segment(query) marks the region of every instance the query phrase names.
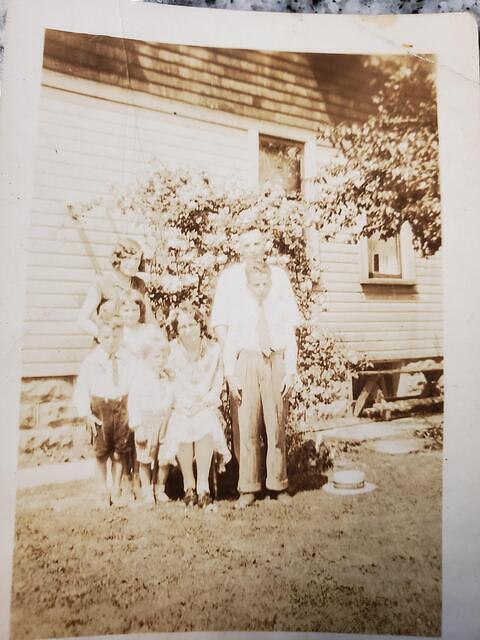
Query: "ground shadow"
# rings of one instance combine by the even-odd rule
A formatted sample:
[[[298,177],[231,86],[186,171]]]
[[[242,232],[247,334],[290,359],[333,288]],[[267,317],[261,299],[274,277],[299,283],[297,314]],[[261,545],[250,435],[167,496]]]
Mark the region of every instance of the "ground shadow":
[[[294,494],[301,492],[317,490],[327,483],[328,479],[318,461],[307,456],[300,468],[289,469],[289,493]],[[212,495],[217,499],[224,500],[235,499],[238,495],[237,487],[238,479],[238,463],[234,457],[226,466],[224,473],[214,473],[212,464],[212,471],[210,475],[210,486]],[[171,499],[176,500],[183,498],[183,479],[179,467],[173,467],[169,474],[165,490]],[[267,489],[263,487],[259,497],[267,495]]]
[[[322,488],[328,481],[328,477],[325,475],[315,470],[293,475],[289,477],[289,489],[292,494],[295,494],[301,492],[317,490]]]

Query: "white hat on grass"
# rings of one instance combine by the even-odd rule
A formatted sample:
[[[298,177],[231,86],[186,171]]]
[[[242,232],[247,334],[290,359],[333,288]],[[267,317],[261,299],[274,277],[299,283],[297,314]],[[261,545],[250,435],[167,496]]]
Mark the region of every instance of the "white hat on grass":
[[[343,470],[334,472],[330,481],[322,487],[325,492],[338,495],[354,495],[368,493],[372,491],[377,487],[374,484],[365,482],[365,475],[363,471],[353,469],[351,470]]]

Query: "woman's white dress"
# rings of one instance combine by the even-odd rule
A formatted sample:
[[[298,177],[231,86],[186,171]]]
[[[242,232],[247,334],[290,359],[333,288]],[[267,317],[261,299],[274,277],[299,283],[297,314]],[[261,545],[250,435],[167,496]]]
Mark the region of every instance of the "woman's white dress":
[[[171,349],[169,369],[173,374],[173,391],[174,403],[161,453],[173,461],[175,458],[180,444],[197,442],[207,435],[212,435],[214,451],[220,456],[220,469],[232,458],[223,431],[223,419],[219,409],[223,378],[221,363],[221,352],[218,344],[207,340],[203,340],[200,356],[197,360],[193,360],[190,355],[177,339],[170,344]],[[192,416],[187,414],[191,407],[200,407]]]

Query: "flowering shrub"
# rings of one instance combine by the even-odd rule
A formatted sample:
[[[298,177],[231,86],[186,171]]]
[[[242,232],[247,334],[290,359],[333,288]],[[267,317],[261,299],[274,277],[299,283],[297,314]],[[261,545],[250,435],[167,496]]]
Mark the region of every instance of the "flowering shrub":
[[[287,464],[288,468],[288,475],[291,477],[298,474],[302,475],[310,473],[317,475],[322,474],[332,468],[334,464],[334,448],[323,442],[316,444],[313,439],[305,439],[302,433],[291,428],[287,429],[286,438],[286,442],[288,454]]]
[[[77,208],[76,215],[84,215],[97,206],[111,207],[135,219],[146,243],[145,250],[148,274],[148,292],[158,315],[167,317],[172,307],[187,301],[208,317],[218,274],[226,265],[237,260],[236,248],[238,235],[253,224],[267,235],[268,241],[267,262],[287,268],[305,323],[298,331],[299,355],[299,380],[291,400],[290,425],[301,430],[313,429],[318,419],[317,412],[323,406],[323,413],[345,394],[345,385],[351,372],[364,365],[356,355],[349,353],[335,336],[322,333],[314,323],[314,307],[321,301],[320,272],[308,257],[307,229],[322,227],[322,210],[317,204],[298,197],[288,197],[280,191],[268,188],[261,190],[217,180],[199,171],[172,169],[162,166],[154,166],[149,174],[125,191],[115,195],[107,201],[95,201]]]
[[[343,403],[346,395],[346,387],[351,377],[356,375],[359,370],[363,370],[370,365],[366,357],[348,350],[339,336],[324,332],[316,323],[306,323],[298,332],[299,359],[298,364],[299,378],[296,389],[297,393],[292,396],[291,403],[290,419],[294,421],[295,428],[307,431],[318,422],[319,414],[324,420],[327,416],[341,412],[334,407],[339,401]]]
[[[136,217],[150,244],[150,269],[152,276],[150,290],[153,303],[167,314],[172,305],[188,300],[208,315],[217,275],[229,263],[236,259],[236,244],[239,233],[253,224],[269,236],[268,262],[288,268],[302,312],[308,316],[313,285],[304,231],[319,222],[319,213],[304,201],[287,197],[279,190],[267,189],[261,192],[238,184],[217,180],[198,170],[175,170],[160,166],[153,169],[148,176],[120,195],[111,205],[128,215]]]

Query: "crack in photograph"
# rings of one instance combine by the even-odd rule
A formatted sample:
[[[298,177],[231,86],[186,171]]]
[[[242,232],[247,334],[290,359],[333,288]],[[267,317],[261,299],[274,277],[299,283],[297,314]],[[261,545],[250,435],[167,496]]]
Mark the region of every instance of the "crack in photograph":
[[[432,636],[441,634],[441,583],[443,386],[441,229],[435,56],[426,54],[378,55],[274,51],[171,44],[47,29],[45,34],[29,232],[20,408],[19,460],[11,615],[12,640],[173,631],[297,631]]]

